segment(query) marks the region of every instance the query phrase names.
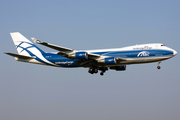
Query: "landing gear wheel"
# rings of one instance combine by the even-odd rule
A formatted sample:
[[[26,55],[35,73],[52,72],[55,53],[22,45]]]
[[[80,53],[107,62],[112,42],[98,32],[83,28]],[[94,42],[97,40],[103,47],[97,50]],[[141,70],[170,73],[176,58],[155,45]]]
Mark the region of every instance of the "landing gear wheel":
[[[98,69],[94,69],[94,73],[97,74],[98,73]]]
[[[98,73],[98,69],[96,68],[89,68],[89,71],[87,71],[91,74],[95,74],[93,73],[97,74]]]
[[[160,69],[162,67],[158,66],[157,65],[157,69]]]
[[[100,75],[103,76],[104,74],[104,72],[101,72]]]
[[[88,72],[91,73],[92,71],[90,68]]]
[[[88,72],[91,74],[95,74],[94,73],[93,69],[90,68]]]

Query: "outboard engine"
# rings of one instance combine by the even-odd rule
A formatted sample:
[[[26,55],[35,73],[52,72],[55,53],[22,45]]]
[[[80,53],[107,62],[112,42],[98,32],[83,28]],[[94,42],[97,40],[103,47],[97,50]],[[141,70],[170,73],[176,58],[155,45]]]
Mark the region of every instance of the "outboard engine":
[[[75,53],[70,54],[67,56],[77,59],[88,59],[88,54],[85,52],[77,52]]]
[[[114,66],[109,68],[117,71],[125,71],[126,69],[126,65],[121,65],[123,66]]]
[[[76,52],[75,54],[75,58],[78,59],[88,59],[88,54],[85,52]]]

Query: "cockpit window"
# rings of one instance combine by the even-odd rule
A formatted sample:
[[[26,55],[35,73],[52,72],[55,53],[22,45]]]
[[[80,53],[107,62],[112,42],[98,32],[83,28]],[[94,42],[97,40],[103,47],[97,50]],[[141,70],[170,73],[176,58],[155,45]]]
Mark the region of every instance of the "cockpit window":
[[[163,43],[161,46],[165,46]]]

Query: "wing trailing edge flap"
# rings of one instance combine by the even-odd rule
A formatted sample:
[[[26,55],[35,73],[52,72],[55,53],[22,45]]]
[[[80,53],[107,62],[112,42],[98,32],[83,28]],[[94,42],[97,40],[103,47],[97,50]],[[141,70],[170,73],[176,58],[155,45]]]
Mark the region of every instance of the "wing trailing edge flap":
[[[37,57],[31,57],[22,55],[11,53],[4,53],[6,54],[17,58],[24,59],[35,59]]]

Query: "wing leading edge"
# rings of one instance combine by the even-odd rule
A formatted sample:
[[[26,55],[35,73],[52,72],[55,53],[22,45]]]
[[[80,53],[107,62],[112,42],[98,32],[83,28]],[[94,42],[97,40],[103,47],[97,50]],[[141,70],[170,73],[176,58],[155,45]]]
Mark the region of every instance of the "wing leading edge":
[[[73,50],[75,49],[66,48],[64,47],[51,44],[50,43],[42,42],[41,41],[36,39],[37,38],[31,38],[34,42],[45,46],[56,50],[60,52],[56,53],[61,56],[66,57],[72,59],[73,57],[72,58],[73,54],[75,54],[76,52],[80,52],[82,51]],[[89,59],[96,59],[100,57],[100,55],[95,54],[87,53]]]

